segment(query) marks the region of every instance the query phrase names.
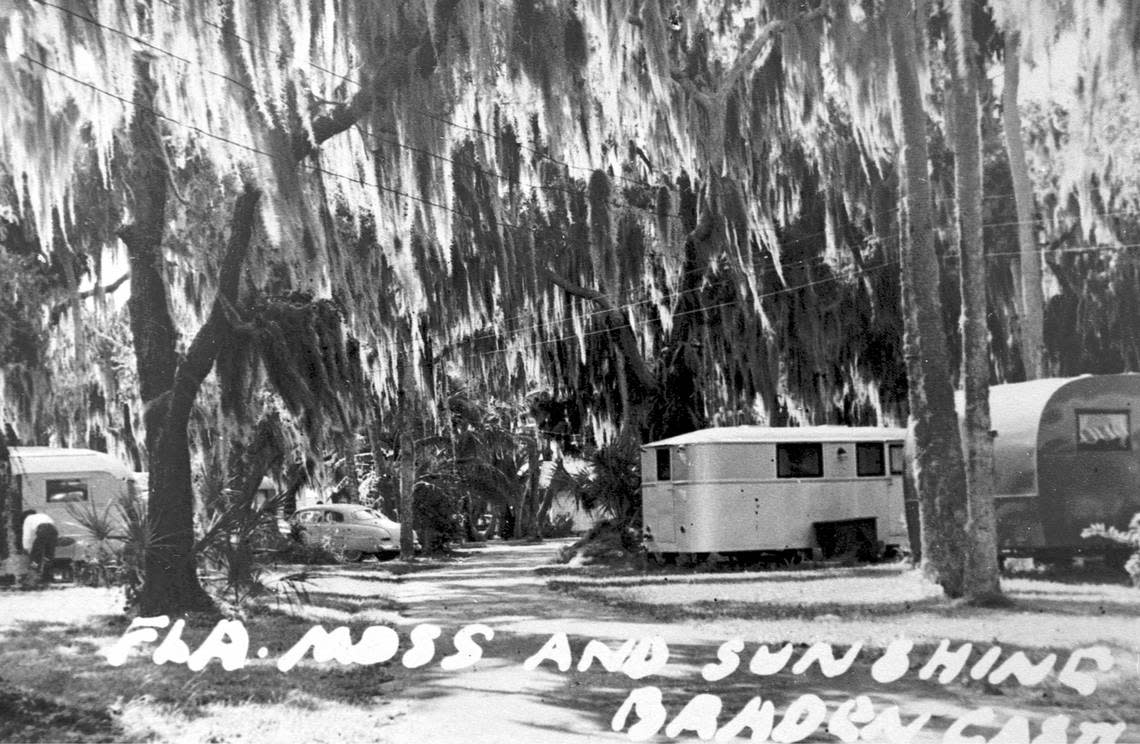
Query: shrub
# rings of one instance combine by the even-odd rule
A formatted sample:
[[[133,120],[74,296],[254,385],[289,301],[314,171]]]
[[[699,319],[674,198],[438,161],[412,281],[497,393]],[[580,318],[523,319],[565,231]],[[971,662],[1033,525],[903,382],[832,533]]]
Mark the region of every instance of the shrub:
[[[1140,514],[1135,514],[1126,530],[1120,530],[1115,527],[1102,524],[1094,524],[1082,531],[1081,536],[1085,538],[1103,538],[1129,547],[1133,551],[1124,566],[1125,570],[1129,575],[1134,586],[1140,587]]]
[[[275,563],[301,564],[308,565],[331,565],[345,562],[344,552],[339,552],[331,545],[331,539],[327,536],[318,543],[310,542],[305,540],[305,527],[299,523],[290,523],[290,532],[288,536],[279,536],[280,540],[272,555]]]
[[[463,539],[464,533],[459,495],[454,489],[434,483],[421,481],[415,489],[414,510],[414,528],[420,539],[422,549],[427,553],[436,553],[446,550],[448,546]],[[407,524],[402,524],[402,529],[408,529]]]
[[[261,508],[245,502],[234,491],[223,491],[223,496],[194,546],[207,590],[221,603],[239,608],[266,590],[255,549],[271,539],[276,530],[276,499],[270,499]]]
[[[127,608],[134,607],[142,591],[146,554],[160,542],[147,521],[146,504],[138,494],[127,493],[101,511],[90,503],[69,509],[70,516],[89,534],[79,544],[73,569],[77,583],[99,586],[119,586],[125,590]]]
[[[274,561],[281,563],[312,565],[330,565],[343,562],[343,556],[338,556],[327,544],[308,544],[298,541],[290,541],[287,547],[274,553]]]
[[[554,519],[549,521],[542,531],[542,536],[550,538],[564,538],[573,535],[574,520],[573,516],[566,514],[558,514]]]
[[[640,566],[644,560],[644,551],[638,531],[617,520],[608,520],[597,524],[573,544],[565,547],[559,551],[556,562],[569,564],[574,566],[599,564]]]
[[[588,458],[590,469],[575,478],[579,501],[583,509],[590,510],[599,507],[609,514],[623,527],[639,528],[642,520],[640,486],[640,450],[637,442],[629,438],[623,438],[597,450]]]

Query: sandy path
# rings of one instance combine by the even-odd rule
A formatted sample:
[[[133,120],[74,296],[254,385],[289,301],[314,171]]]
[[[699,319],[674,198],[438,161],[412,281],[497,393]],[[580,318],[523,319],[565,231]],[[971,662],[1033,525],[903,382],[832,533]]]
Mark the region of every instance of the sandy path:
[[[403,699],[386,710],[392,717],[380,733],[393,742],[432,741],[472,744],[523,741],[559,742],[626,741],[628,737],[608,731],[608,721],[580,710],[580,701],[564,705],[580,688],[621,687],[610,696],[615,711],[632,684],[623,675],[560,673],[551,662],[529,672],[523,668],[524,660],[540,649],[553,632],[568,633],[576,659],[588,638],[623,641],[627,638],[659,633],[677,640],[694,641],[691,628],[633,622],[612,611],[546,588],[546,579],[533,569],[549,562],[560,542],[529,546],[497,546],[477,550],[460,563],[450,567],[405,575],[388,582],[372,582],[371,588],[350,577],[322,579],[315,584],[318,590],[358,595],[369,593],[394,599],[401,605],[397,620],[406,626],[432,622],[444,630],[434,662],[425,668],[404,671],[393,684],[393,696]],[[496,631],[492,642],[479,641],[486,654],[474,667],[454,672],[441,671],[437,660],[453,651],[450,637],[464,625],[481,622]]]
[[[298,624],[259,620],[256,644],[274,645],[274,655],[239,672],[195,675],[184,669],[158,668],[143,656],[121,674],[92,653],[114,639],[103,631],[89,638],[85,627],[121,607],[117,592],[65,586],[6,596],[0,604],[0,678],[68,701],[81,695],[89,706],[121,702],[124,732],[165,742],[464,742],[555,742],[630,741],[627,733],[610,731],[610,721],[633,687],[660,687],[671,720],[693,696],[706,692],[722,699],[721,726],[757,694],[774,703],[778,720],[791,703],[807,692],[821,697],[830,715],[850,696],[869,694],[877,710],[897,704],[906,723],[922,712],[934,716],[914,744],[938,743],[954,720],[985,705],[996,710],[995,725],[968,731],[990,739],[1011,715],[1025,714],[1037,735],[1042,718],[1061,713],[1073,716],[1068,736],[1046,744],[1074,742],[1080,721],[1127,721],[1129,728],[1117,741],[1140,743],[1140,605],[1127,590],[1009,581],[1007,587],[1023,607],[1019,610],[961,611],[936,602],[877,617],[856,610],[812,615],[808,605],[829,606],[833,594],[888,593],[893,583],[907,588],[908,576],[888,569],[872,582],[858,579],[880,569],[860,569],[839,583],[830,573],[632,577],[595,585],[601,597],[674,603],[684,597],[725,602],[748,596],[759,617],[725,617],[664,622],[601,602],[546,588],[551,577],[535,570],[548,563],[561,543],[499,546],[470,550],[456,564],[418,566],[400,576],[395,565],[371,563],[313,569],[309,604],[299,610],[305,623],[393,626],[399,630],[402,653],[415,626],[431,622],[443,630],[429,664],[409,670],[396,661],[380,668],[306,661],[285,675],[274,668],[274,656],[297,640]],[[870,678],[869,665],[892,639],[903,635],[921,644],[974,642],[976,655],[997,644],[1025,649],[1036,660],[1052,649],[1065,650],[1102,642],[1112,646],[1119,662],[1095,696],[1082,698],[1050,681],[1038,687],[950,685],[916,679],[929,650],[915,653],[906,676],[886,686]],[[567,633],[576,663],[588,639],[600,639],[614,649],[626,640],[660,635],[668,644],[669,663],[660,673],[639,681],[601,669],[561,672],[550,661],[529,672],[522,663],[556,633]],[[865,643],[865,652],[848,673],[828,679],[815,669],[803,674],[752,675],[746,667],[760,642],[779,648],[786,640],[803,645],[825,640],[841,654],[851,643]],[[496,633],[473,668],[444,672],[439,660],[453,652],[452,638],[461,627],[475,622],[490,626]],[[706,684],[699,673],[723,641],[737,636],[747,643],[740,669],[723,680]],[[187,716],[170,708],[188,693],[209,698],[217,687],[217,701],[191,705]],[[20,651],[24,647],[49,651],[58,670]],[[835,741],[824,721],[806,741]],[[692,731],[675,738],[659,735],[654,741],[697,741]]]
[[[723,699],[722,725],[755,694],[775,701],[779,715],[796,697],[811,692],[825,699],[831,713],[842,701],[859,694],[871,693],[876,706],[900,705],[904,722],[923,712],[934,717],[928,729],[914,739],[915,743],[939,741],[951,722],[983,705],[996,709],[998,726],[1019,712],[1038,725],[1045,716],[1073,712],[1072,739],[1077,739],[1076,723],[1083,720],[1115,720],[1096,709],[1068,710],[1074,698],[1037,700],[1037,691],[1026,688],[986,695],[979,687],[947,687],[914,679],[917,666],[901,682],[883,686],[870,679],[866,663],[832,680],[815,671],[802,676],[755,677],[744,669],[757,642],[835,642],[837,652],[858,640],[880,648],[900,634],[892,619],[857,617],[788,618],[661,622],[637,618],[624,611],[545,588],[548,578],[533,570],[548,562],[559,545],[498,546],[477,550],[457,565],[375,582],[365,591],[391,597],[400,602],[399,622],[410,625],[428,622],[442,626],[441,646],[431,666],[400,672],[393,684],[393,704],[385,709],[390,716],[378,734],[393,742],[431,741],[468,743],[529,741],[552,742],[629,741],[627,734],[610,731],[610,720],[632,688],[650,684],[663,688],[671,719],[696,693],[714,693]],[[627,639],[660,635],[669,645],[670,661],[663,673],[637,682],[597,667],[585,673],[558,671],[550,661],[528,672],[522,663],[558,631],[569,634],[575,663],[588,639],[600,639],[615,647]],[[1036,646],[1023,614],[996,612],[959,618],[919,612],[898,619],[912,640],[935,643],[942,638],[973,641],[984,648],[1000,643]],[[440,671],[437,659],[451,651],[450,638],[461,626],[477,622],[493,627],[495,639],[483,645],[486,656],[472,668],[455,672]],[[750,643],[740,670],[721,682],[706,684],[700,677],[701,666],[715,660],[718,644],[737,635]],[[1118,629],[1085,622],[1074,628],[1078,641],[1097,641],[1096,634],[1118,635]],[[361,587],[349,577],[328,578],[321,588],[359,594]],[[835,741],[823,727],[806,741]],[[1140,731],[1130,730],[1119,741],[1136,741]],[[1102,704],[1108,709],[1120,702],[1115,695]],[[693,731],[678,738],[695,741]],[[1040,637],[1054,641],[1051,631]],[[655,741],[673,740],[660,734]]]

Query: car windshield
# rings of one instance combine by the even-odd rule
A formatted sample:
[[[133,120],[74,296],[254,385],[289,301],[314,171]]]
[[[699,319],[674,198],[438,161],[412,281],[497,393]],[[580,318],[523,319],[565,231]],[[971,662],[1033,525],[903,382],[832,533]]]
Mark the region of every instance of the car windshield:
[[[372,509],[362,508],[352,512],[353,518],[356,521],[372,523],[380,523],[385,520],[380,513]]]

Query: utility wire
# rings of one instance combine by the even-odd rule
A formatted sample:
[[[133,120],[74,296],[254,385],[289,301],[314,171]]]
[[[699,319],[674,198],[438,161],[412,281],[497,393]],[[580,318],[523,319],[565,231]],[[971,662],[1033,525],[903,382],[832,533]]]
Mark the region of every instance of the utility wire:
[[[82,15],[61,6],[42,0],[35,0],[43,5],[57,9],[71,16],[101,28],[124,36],[160,53],[233,83],[256,95],[256,91],[249,86],[226,75],[208,69],[159,46],[144,40],[128,32],[105,25],[88,16]],[[540,189],[561,191],[568,194],[578,195],[580,191],[554,185],[539,185],[513,181],[509,177],[472,165],[460,162],[442,155],[395,140],[384,139],[370,134],[369,136],[380,141],[473,170],[509,183],[515,183],[533,190]],[[444,205],[440,205],[413,195],[397,191],[382,185],[376,185],[379,189],[451,211],[468,219],[472,217]],[[233,32],[227,31],[223,26],[204,18],[206,24],[264,51],[265,47]],[[423,113],[429,117],[458,128],[491,137],[498,136],[484,130],[463,126],[431,114]],[[635,210],[650,214],[656,218],[660,217],[655,210],[623,202],[609,202],[613,207]],[[825,230],[781,243],[781,247],[792,245],[826,234]],[[1013,221],[998,223],[988,223],[982,227],[1014,226],[1027,223],[1036,225],[1039,220],[1034,219],[1029,221]],[[330,74],[359,86],[356,80],[310,62],[315,69]],[[350,176],[346,176],[315,167],[316,171],[364,185],[368,185],[360,179]],[[276,157],[263,151],[228,140],[222,140],[261,154]],[[1002,199],[1013,197],[1014,194],[983,195],[983,199]],[[179,122],[177,123],[216,138],[218,136],[195,127]],[[1133,213],[1129,211],[1102,213],[1101,217]],[[937,201],[944,204],[955,202],[955,197],[949,197]],[[160,0],[165,4],[173,8],[180,9],[178,5],[168,0]],[[505,226],[517,229],[530,229],[505,222]],[[886,211],[891,214],[898,211],[903,207],[899,205]],[[680,221],[680,215],[665,215],[668,219]],[[559,161],[552,161],[568,167],[573,167]],[[636,182],[644,186],[652,186],[643,182]],[[168,120],[177,121],[168,117],[163,117]]]
[[[739,304],[743,302],[760,300],[843,279],[852,279],[900,263],[899,259],[889,259],[861,269],[853,267],[837,270],[830,276],[729,301],[676,312],[670,316],[674,318]],[[1127,250],[1140,248],[1140,243],[1115,245],[1077,246],[1055,249],[1050,253],[1086,253],[1094,251],[1108,251]],[[614,330],[636,327],[656,322],[658,319],[649,318],[630,323],[584,333],[581,337],[608,333]],[[734,285],[736,281],[723,281],[668,294],[672,299],[691,292],[702,292],[712,288]],[[527,331],[537,331],[543,328],[568,322],[566,320],[556,320],[515,328],[514,335]],[[552,339],[545,339],[519,348],[533,348],[546,344],[579,339],[577,333]],[[497,331],[491,331],[486,334],[462,339],[458,343],[472,343],[489,338],[498,338]],[[615,311],[657,301],[654,297],[611,308]],[[987,260],[1021,255],[1017,251],[989,253],[985,256]],[[597,315],[608,314],[610,310],[597,310],[581,316],[583,323]],[[504,353],[508,350],[496,349],[481,354]],[[942,257],[957,258],[958,254],[947,253]],[[822,258],[815,258],[813,262],[822,262]]]
[[[280,156],[217,134],[208,130],[181,121],[88,82],[66,73],[28,55],[23,53],[24,58],[45,69],[126,104],[148,110],[156,116],[202,135],[265,157],[284,159]],[[367,186],[440,209],[472,221],[477,218],[465,212],[393,188],[379,183],[371,183],[361,178],[337,173],[316,165],[300,164],[305,167],[328,176]],[[132,34],[100,23],[91,18],[42,0],[35,0],[46,6],[54,8],[103,29],[119,34],[188,65],[201,67],[190,60],[143,40]],[[485,170],[435,153],[392,140],[380,140],[382,141],[481,172],[489,176],[506,180],[511,180],[495,172]],[[792,291],[828,281],[837,280],[841,276],[835,276],[800,285],[792,286],[757,296],[759,299],[788,291]],[[671,300],[689,292],[704,291],[731,283],[726,281],[666,294]],[[536,233],[545,228],[523,226],[496,219],[495,223],[507,228]],[[661,301],[659,297],[648,297],[642,300],[628,303],[612,308],[613,311],[631,308],[643,304]],[[781,248],[826,234],[824,231],[813,234],[799,237],[781,244]],[[252,92],[250,87],[228,76],[200,67],[206,72],[224,79]],[[1097,246],[1095,247],[1076,247],[1056,252],[1086,252],[1090,250],[1112,248],[1113,246]],[[554,189],[568,193],[580,193],[556,185],[538,186],[531,184],[530,188]],[[1012,226],[1022,224],[1027,221],[1011,221],[998,223],[988,223],[983,227]],[[819,258],[804,259],[804,261],[780,265],[781,269],[789,268],[798,264],[818,263]],[[1020,252],[989,253],[985,258],[990,259],[1005,256],[1017,256]],[[519,328],[517,332],[525,330],[537,330],[543,326],[566,321],[550,321],[541,325]],[[585,321],[596,315],[610,312],[610,310],[598,310],[582,316],[581,320]],[[459,125],[455,126],[489,136],[495,136],[488,132]],[[634,205],[614,203],[614,206],[652,211]],[[1110,216],[1116,214],[1132,214],[1128,210],[1119,212],[1106,212],[1100,216]],[[721,303],[723,304],[699,308],[695,311],[702,311],[734,303]],[[525,313],[500,322],[506,323],[526,317]],[[984,198],[1009,198],[1010,194],[988,195]],[[870,236],[862,245],[878,240],[877,236]],[[776,270],[775,268],[764,267],[761,274]],[[957,253],[945,253],[944,257],[951,258],[956,257]],[[699,267],[690,271],[706,271],[708,267]],[[672,316],[684,315],[694,311],[683,311]],[[1036,224],[1039,220],[1034,219],[1026,222]],[[1130,248],[1135,246],[1114,246],[1117,248]],[[327,69],[315,66],[323,71],[332,73]],[[668,215],[672,218],[681,219],[676,215]],[[889,211],[898,211],[898,206]],[[475,337],[471,341],[479,340]]]
[[[418,115],[452,127],[498,140],[503,140],[502,136],[481,129],[460,124],[440,116],[413,106],[405,106],[406,109]],[[275,50],[268,49],[265,45],[243,36],[234,31],[228,29],[222,24],[208,18],[203,18],[202,22],[219,31],[222,35],[234,38],[254,48],[275,55]],[[591,173],[598,169],[588,166],[578,166],[559,160],[543,150],[529,146],[519,142],[518,146],[544,160],[566,168]],[[309,67],[360,88],[362,84],[356,79],[309,61]],[[631,184],[647,188],[657,188],[658,185],[616,174],[613,177]],[[168,0],[159,0],[174,9],[180,7]]]
[[[121,36],[127,39],[158,53],[191,66],[196,67],[206,73],[227,81],[252,93],[256,94],[255,90],[250,86],[228,75],[214,71],[142,38],[128,31],[104,24],[87,15],[81,14],[59,5],[43,0],[33,0],[36,2],[47,7],[53,8],[65,14],[99,28]]]
[[[508,176],[425,149],[396,140],[369,133],[367,137],[373,141],[397,147],[445,162],[450,163],[457,167],[479,173],[495,179],[527,189],[537,191],[557,191],[573,196],[588,197],[586,189],[575,189],[553,184],[537,184],[514,179]],[[606,203],[616,208],[634,210],[650,215],[656,219],[663,217],[672,221],[680,221],[680,216],[672,214],[661,215],[653,209],[624,202],[610,200]]]
[[[578,334],[572,334],[552,339],[546,339],[532,343],[505,349],[497,349],[479,353],[480,357],[500,353],[507,353],[536,348],[546,345],[566,341],[573,341],[596,335],[607,334],[617,330],[637,328],[657,321],[657,319],[648,318],[646,319]],[[831,276],[798,285],[786,287],[755,295],[755,299],[758,300],[804,289],[838,280],[840,276]],[[741,300],[734,300],[673,313],[673,318],[680,317],[741,304]],[[899,262],[895,259],[882,262],[874,266],[854,271],[852,275],[862,275],[885,268]]]
[[[231,139],[194,125],[188,124],[149,107],[131,100],[55,68],[26,54],[22,54],[25,59],[51,72],[117,100],[127,105],[149,111],[157,117],[202,135],[265,157],[280,160],[286,160],[286,158]],[[363,186],[367,186],[434,207],[473,221],[478,219],[462,211],[377,183],[372,183],[360,178],[342,174],[310,164],[299,164],[322,174],[352,182]],[[842,277],[834,276],[800,285],[792,286],[759,295],[754,299],[759,299],[835,280]],[[513,229],[536,233],[543,228],[520,226],[496,219],[496,224]],[[736,303],[734,302],[698,308],[676,314],[672,317],[721,307]],[[621,306],[624,309],[656,300],[650,298]],[[861,243],[866,246],[872,242],[883,242],[878,236],[870,236]],[[1020,255],[1018,251],[998,254],[988,253],[988,257]],[[569,336],[539,343],[551,343],[578,337]],[[604,311],[595,311],[581,318],[585,320]],[[1072,252],[1081,252],[1089,250],[1085,248],[1075,248]],[[1019,224],[1006,222],[999,225]],[[520,328],[515,332],[521,332],[527,328]],[[817,259],[805,259],[806,263]],[[957,254],[946,253],[951,257]],[[617,326],[616,329],[629,326]],[[608,332],[612,329],[599,332]],[[802,237],[796,240],[806,239]]]

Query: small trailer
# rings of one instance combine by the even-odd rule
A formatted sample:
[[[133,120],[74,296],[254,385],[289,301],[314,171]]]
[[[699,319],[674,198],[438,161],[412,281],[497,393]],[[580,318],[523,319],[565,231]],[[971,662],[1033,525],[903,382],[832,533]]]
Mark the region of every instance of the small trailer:
[[[647,549],[660,555],[730,553],[834,556],[855,548],[862,552],[896,551],[908,545],[903,488],[905,429],[831,426],[788,428],[737,426],[701,430],[644,445],[641,453],[643,520]]]
[[[1005,554],[1044,557],[1102,550],[1102,546],[1080,537],[1082,530],[1097,522],[1124,528],[1140,508],[1140,373],[1043,379],[990,387],[991,429],[994,435],[995,506],[999,546]]]
[[[106,513],[118,499],[136,491],[135,475],[117,459],[107,454],[85,449],[71,449],[31,446],[9,447],[14,475],[17,479],[24,510],[31,509],[49,516],[56,522],[60,537],[56,553],[57,562],[74,560],[79,545],[88,535],[71,514],[73,509],[86,510],[93,507],[98,514]]]

